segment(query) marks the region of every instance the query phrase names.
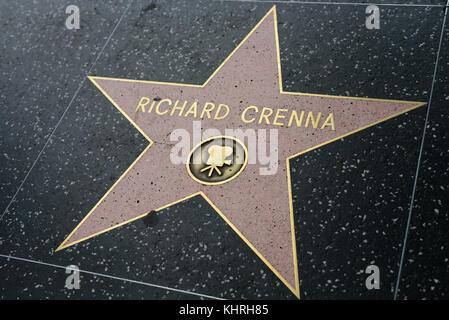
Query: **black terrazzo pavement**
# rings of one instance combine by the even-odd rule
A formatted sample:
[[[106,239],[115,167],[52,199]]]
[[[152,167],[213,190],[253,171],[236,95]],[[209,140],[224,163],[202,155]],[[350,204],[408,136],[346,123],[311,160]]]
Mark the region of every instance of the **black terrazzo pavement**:
[[[354,3],[372,5],[370,4],[379,5],[383,7],[396,4],[400,6],[415,5],[424,5],[422,6],[431,5],[445,5],[447,1],[441,0],[381,0],[373,2],[366,0],[349,1],[345,0],[338,0],[334,1],[324,0],[257,0],[257,2],[261,2],[281,4],[291,4],[296,5],[294,4],[303,2],[315,4],[326,3],[335,3],[343,5]],[[240,2],[237,0],[222,0],[228,2]],[[249,0],[241,0],[244,1],[251,1]]]
[[[2,122],[1,146],[2,144],[0,175],[2,196],[0,200],[1,212],[5,209],[54,128],[105,42],[124,11],[128,2],[122,1],[47,1],[27,2],[5,2],[1,4],[0,17],[2,32],[0,39],[0,105],[0,118]],[[77,5],[82,8],[80,29],[75,31],[65,29],[65,9],[70,4]]]
[[[129,280],[120,280],[103,276],[99,276],[81,271],[79,274],[80,284],[80,289],[68,289],[66,282],[67,278],[71,273],[65,272],[65,266],[58,267],[20,261],[10,259],[5,263],[0,263],[0,278],[2,283],[14,283],[16,286],[0,286],[0,299],[29,299],[33,300],[38,299],[100,299],[104,300],[111,299],[131,299],[135,300],[148,299],[163,299],[204,300],[209,298],[181,292],[152,287],[147,284],[134,283]]]
[[[62,266],[74,264],[84,270],[223,298],[294,299],[293,295],[200,196],[157,213],[156,219],[139,220],[59,252],[53,252],[64,239],[146,146],[146,141],[89,81],[85,81],[60,125],[13,203],[0,222],[0,253]],[[303,299],[393,298],[426,111],[424,107],[291,160],[292,180],[301,294]],[[279,3],[277,8],[284,89],[290,91],[402,100],[428,101],[443,15],[442,7],[381,7],[381,30],[367,30],[364,25],[365,6]],[[8,10],[0,10],[1,23],[7,22],[6,31],[0,35],[2,76],[0,94],[2,110],[1,205],[6,207],[129,2],[107,5],[97,2],[80,2],[82,30],[65,30],[65,3],[41,2],[39,8],[8,4]],[[135,0],[92,70],[91,75],[202,84],[268,10],[273,3],[191,1],[139,1]],[[447,53],[441,60],[443,67],[439,74],[418,187],[399,298],[446,298],[449,279],[445,275],[448,255],[444,240],[448,225],[446,169],[448,146],[444,144],[448,83]],[[0,257],[0,295],[1,299],[58,298],[87,299],[196,299],[200,297],[104,277],[83,274],[80,292],[65,289],[65,270]],[[370,264],[378,264],[381,274],[381,290],[366,290],[364,269]],[[437,289],[430,289],[437,278]],[[410,3],[441,3],[418,1]]]
[[[401,279],[398,294],[398,299],[449,299],[449,275],[448,271],[449,259],[449,246],[448,241],[449,217],[449,103],[449,26],[447,22],[442,45],[430,112],[418,181],[413,211],[405,253]]]

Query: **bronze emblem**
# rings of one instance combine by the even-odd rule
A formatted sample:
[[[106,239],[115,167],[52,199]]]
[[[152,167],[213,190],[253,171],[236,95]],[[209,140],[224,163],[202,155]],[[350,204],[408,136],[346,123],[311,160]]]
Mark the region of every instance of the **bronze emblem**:
[[[227,182],[237,177],[243,170],[247,163],[247,150],[244,144],[239,140],[233,137],[223,136],[216,136],[204,140],[192,149],[188,158],[187,167],[188,174],[196,181],[208,185],[215,185]]]

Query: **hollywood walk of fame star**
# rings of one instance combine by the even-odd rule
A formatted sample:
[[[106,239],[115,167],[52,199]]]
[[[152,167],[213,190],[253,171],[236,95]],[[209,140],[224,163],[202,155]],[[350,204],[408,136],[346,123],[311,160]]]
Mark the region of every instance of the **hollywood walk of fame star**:
[[[98,77],[89,78],[112,103],[139,131],[150,143],[146,148],[57,249],[60,250],[145,216],[152,210],[159,210],[194,196],[201,195],[295,295],[299,298],[299,282],[291,189],[289,159],[423,105],[419,102],[399,101],[310,94],[283,91],[282,84],[276,14],[275,5],[243,40],[203,85],[195,85]],[[170,133],[179,127],[192,132],[192,117],[186,115],[190,102],[185,109],[173,109],[174,102],[197,101],[202,103],[227,104],[229,113],[225,118],[218,120],[206,113],[201,120],[202,128],[216,128],[222,132],[227,128],[278,129],[279,137],[278,151],[279,157],[279,167],[275,175],[259,175],[260,164],[248,164],[235,179],[218,185],[206,185],[194,180],[187,172],[185,164],[173,164],[170,160]],[[324,116],[321,124],[314,124],[312,119],[307,127],[303,123],[310,112],[315,118],[320,113]],[[302,110],[307,110],[305,114],[300,116]],[[196,115],[196,111],[189,114]]]

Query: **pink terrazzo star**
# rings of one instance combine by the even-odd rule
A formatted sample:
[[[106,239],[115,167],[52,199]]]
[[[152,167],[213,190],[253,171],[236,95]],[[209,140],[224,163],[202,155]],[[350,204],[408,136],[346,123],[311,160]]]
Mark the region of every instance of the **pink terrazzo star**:
[[[423,103],[333,96],[286,92],[282,90],[276,15],[274,6],[203,85],[192,85],[96,77],[89,78],[151,143],[65,240],[58,249],[62,249],[145,216],[152,210],[159,210],[196,195],[202,195],[222,217],[273,271],[294,294],[299,297],[299,284],[290,182],[289,159],[293,157],[360,130],[423,105]],[[239,176],[229,182],[218,185],[204,185],[192,179],[187,172],[185,164],[173,164],[170,160],[170,153],[173,143],[168,138],[174,129],[182,128],[192,133],[192,121],[201,119],[188,116],[179,116],[177,111],[171,116],[168,102],[164,102],[156,113],[155,106],[149,113],[150,103],[143,108],[136,108],[143,97],[149,97],[157,102],[161,99],[170,99],[171,103],[188,101],[184,114],[193,101],[198,101],[198,106],[208,102],[229,105],[229,115],[219,121],[205,115],[201,120],[202,129],[215,128],[223,132],[227,128],[278,129],[279,144],[278,149],[279,166],[275,175],[260,175],[260,164],[249,163]],[[321,118],[315,129],[311,120],[306,128],[305,122],[309,112],[316,118],[321,111]],[[249,106],[258,106],[248,110],[244,119],[251,122],[242,122],[242,113]],[[298,122],[302,109],[305,113],[300,126]],[[267,117],[259,121],[263,108]],[[291,121],[292,111],[296,111],[298,116]],[[327,117],[332,113],[333,117],[331,122]],[[273,112],[268,116],[270,108]]]

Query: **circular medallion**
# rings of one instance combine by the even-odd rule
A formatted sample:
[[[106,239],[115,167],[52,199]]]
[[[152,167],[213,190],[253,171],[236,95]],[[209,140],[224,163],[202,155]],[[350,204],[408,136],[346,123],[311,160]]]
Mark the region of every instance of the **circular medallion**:
[[[207,185],[216,185],[225,183],[237,177],[243,170],[246,166],[247,162],[247,150],[244,144],[239,140],[233,137],[223,136],[216,136],[204,140],[193,148],[189,155],[187,163],[187,170],[190,176],[197,182]]]

